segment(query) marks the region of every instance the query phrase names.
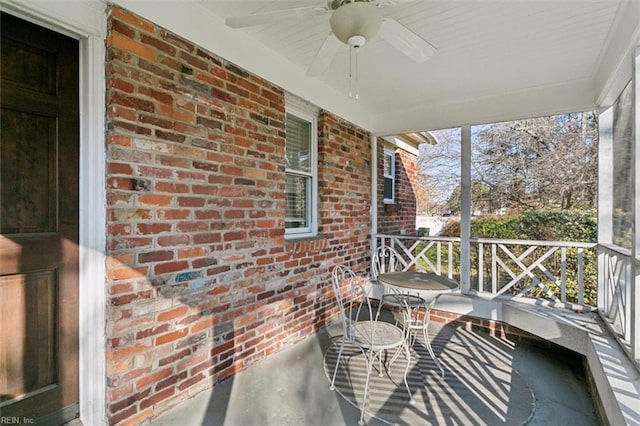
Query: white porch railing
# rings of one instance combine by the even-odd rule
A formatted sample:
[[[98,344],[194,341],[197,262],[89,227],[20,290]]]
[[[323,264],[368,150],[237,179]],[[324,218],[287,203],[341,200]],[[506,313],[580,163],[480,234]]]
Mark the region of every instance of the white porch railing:
[[[510,298],[551,307],[566,307],[577,311],[598,310],[601,317],[609,327],[631,359],[640,367],[640,343],[639,339],[640,315],[633,296],[632,288],[640,279],[632,276],[632,256],[629,250],[603,244],[574,242],[515,240],[472,238],[470,242],[471,274],[470,278],[471,292],[475,292]],[[460,238],[407,236],[376,234],[375,239],[377,246],[391,246],[403,257],[409,269],[437,273],[460,281]],[[636,274],[640,274],[640,262],[636,262],[635,268]]]
[[[597,264],[596,251],[597,243],[516,240],[473,238],[469,241],[471,245],[471,289],[476,292],[527,299],[533,299],[546,305],[567,307],[580,310],[592,310],[596,309],[597,289]],[[377,244],[391,246],[403,256],[410,269],[433,272],[459,280],[460,262],[460,239],[444,237],[421,237],[377,234],[376,238]]]
[[[632,306],[633,302],[631,289],[636,281],[632,274],[632,258],[631,251],[619,247],[601,244],[598,248],[600,272],[600,280],[601,284],[598,295],[598,308],[601,314],[611,329],[618,337],[621,344],[634,359],[639,354],[632,354],[633,329],[632,325],[633,317],[630,312],[639,308]],[[636,271],[640,271],[640,265],[636,264]]]

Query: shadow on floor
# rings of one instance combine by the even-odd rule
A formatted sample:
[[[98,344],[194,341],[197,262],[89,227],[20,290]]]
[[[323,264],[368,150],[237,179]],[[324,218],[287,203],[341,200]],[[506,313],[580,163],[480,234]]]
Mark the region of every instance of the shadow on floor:
[[[334,325],[281,352],[217,385],[213,391],[205,391],[165,413],[150,423],[155,426],[186,426],[209,425],[248,426],[317,425],[321,426],[356,425],[361,413],[337,393],[329,390],[329,381],[323,367],[325,353],[341,332],[340,326]],[[487,375],[477,366],[461,364],[464,360],[454,354],[456,345],[467,345],[469,351],[482,359],[500,358],[507,361],[500,365],[517,372],[505,371],[505,375],[518,374],[535,396],[535,409],[527,425],[597,425],[597,417],[583,378],[575,368],[576,358],[523,343],[495,344],[496,338],[481,332],[459,334],[460,328],[431,323],[430,334],[438,335],[441,342],[433,350],[451,370],[444,379],[466,384],[465,376],[472,375],[479,381]],[[466,407],[467,413],[463,416],[454,408],[454,417],[424,417],[421,424],[445,424],[456,419],[469,418],[469,410],[473,411],[473,406],[459,399],[453,407]],[[504,396],[497,392],[493,395],[482,395],[478,391],[473,398],[489,407],[493,404],[504,404]],[[508,415],[498,424],[510,424],[507,419],[516,419],[518,413],[508,412],[510,405],[502,411]],[[383,421],[369,415],[364,418],[369,425],[383,425]],[[501,417],[492,416],[491,421],[475,418],[473,424],[492,424]],[[453,335],[462,335],[464,342],[450,340]],[[458,395],[448,395],[449,400],[455,400]],[[400,418],[397,424],[410,424]],[[449,341],[452,346],[443,348]],[[431,396],[439,398],[436,392]]]

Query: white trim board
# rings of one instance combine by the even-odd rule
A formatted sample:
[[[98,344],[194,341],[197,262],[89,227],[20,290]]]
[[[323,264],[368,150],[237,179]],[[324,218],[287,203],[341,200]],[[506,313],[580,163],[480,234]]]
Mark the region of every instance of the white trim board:
[[[105,327],[105,249],[106,245],[105,150],[104,130],[105,102],[105,67],[106,7],[104,3],[96,0],[57,2],[4,0],[0,5],[0,10],[22,18],[79,40],[80,58],[80,195],[79,201],[80,213],[80,226],[79,317],[79,355],[80,419],[84,425],[106,425],[106,350]]]

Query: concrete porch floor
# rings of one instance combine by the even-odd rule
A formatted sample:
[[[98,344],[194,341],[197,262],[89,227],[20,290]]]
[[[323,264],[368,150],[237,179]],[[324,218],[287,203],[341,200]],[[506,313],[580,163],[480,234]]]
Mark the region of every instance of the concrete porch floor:
[[[316,425],[320,426],[339,425],[356,425],[361,413],[335,392],[329,390],[329,382],[323,368],[323,355],[335,337],[340,335],[342,329],[337,325],[332,325],[322,331],[217,385],[213,391],[205,391],[180,404],[149,423],[155,426],[227,425],[232,426],[267,425]],[[591,425],[599,424],[594,405],[590,397],[583,372],[580,356],[568,351],[559,351],[524,343],[514,343],[511,368],[519,373],[535,396],[535,408],[526,425],[566,425],[570,424]],[[433,333],[452,333],[456,330],[452,326],[444,326],[432,322],[429,329]],[[381,425],[386,423],[366,415],[366,425]],[[487,334],[480,331],[475,333],[483,335]]]

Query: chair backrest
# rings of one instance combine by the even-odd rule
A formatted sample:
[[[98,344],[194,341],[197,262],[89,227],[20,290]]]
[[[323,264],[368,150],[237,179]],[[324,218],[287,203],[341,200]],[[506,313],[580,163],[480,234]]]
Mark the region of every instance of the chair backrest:
[[[376,281],[379,274],[387,272],[404,271],[407,269],[407,265],[405,261],[396,250],[389,246],[382,246],[377,249],[372,257],[371,272],[371,278]]]
[[[346,338],[351,340],[353,330],[352,323],[360,318],[361,310],[366,306],[368,310],[368,320],[371,320],[373,316],[371,304],[358,277],[349,267],[342,265],[338,265],[334,267],[332,274],[332,284],[336,299],[340,312],[343,331]]]

